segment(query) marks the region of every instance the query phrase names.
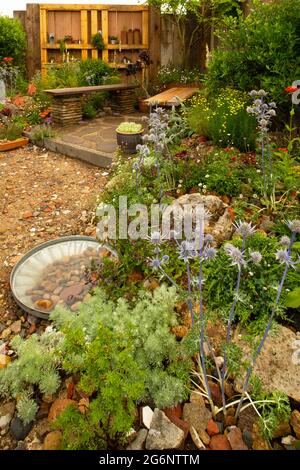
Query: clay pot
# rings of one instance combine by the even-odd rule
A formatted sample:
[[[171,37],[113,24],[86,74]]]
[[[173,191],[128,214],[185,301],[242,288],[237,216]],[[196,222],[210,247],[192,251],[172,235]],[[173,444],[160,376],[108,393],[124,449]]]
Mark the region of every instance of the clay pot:
[[[6,151],[11,150],[24,146],[28,144],[29,140],[28,138],[20,138],[13,141],[0,141],[0,151]]]

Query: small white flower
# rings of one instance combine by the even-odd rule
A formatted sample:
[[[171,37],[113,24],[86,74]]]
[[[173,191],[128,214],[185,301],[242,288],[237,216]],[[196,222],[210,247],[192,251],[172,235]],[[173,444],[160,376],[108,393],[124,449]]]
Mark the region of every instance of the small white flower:
[[[211,175],[207,174],[206,173],[205,178],[209,178],[209,176]]]

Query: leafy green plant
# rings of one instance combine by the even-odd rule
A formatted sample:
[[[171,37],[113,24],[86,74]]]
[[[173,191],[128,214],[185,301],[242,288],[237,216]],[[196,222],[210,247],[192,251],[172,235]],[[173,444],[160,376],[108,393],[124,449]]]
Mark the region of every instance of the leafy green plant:
[[[40,336],[33,335],[25,341],[18,336],[13,339],[11,346],[16,352],[17,358],[4,369],[0,370],[0,396],[9,397],[13,397],[18,399],[18,414],[25,424],[33,420],[37,410],[37,406],[34,400],[34,393],[36,389],[45,394],[50,395],[55,393],[60,384],[60,377],[58,372],[60,360],[55,353],[62,339],[61,333],[44,334]]]
[[[13,121],[9,121],[1,127],[0,128],[0,140],[5,140],[12,141],[18,139],[22,137],[23,128],[20,124],[12,122]]]
[[[55,131],[48,125],[42,125],[35,127],[32,133],[31,134],[31,140],[33,140],[35,142],[39,142],[43,141],[48,138],[53,138],[55,135]]]
[[[219,31],[220,41],[220,47],[213,53],[208,72],[207,85],[213,93],[227,86],[246,91],[263,88],[269,91],[270,101],[275,101],[285,113],[289,111],[290,104],[283,91],[300,74],[300,60],[298,52],[300,17],[300,0],[287,0],[269,3],[254,1],[249,16],[245,19],[241,16],[236,19],[229,18],[223,32]]]
[[[174,405],[186,397],[186,384],[189,380],[189,372],[190,360],[183,347],[176,340],[175,336],[170,332],[170,328],[176,325],[177,321],[174,307],[178,298],[173,288],[162,286],[152,293],[139,291],[138,298],[131,307],[122,297],[115,303],[108,300],[103,290],[97,289],[91,300],[85,303],[79,308],[79,312],[76,316],[71,312],[62,308],[58,308],[51,314],[51,318],[57,328],[65,334],[65,339],[61,348],[63,360],[63,368],[69,372],[79,372],[84,373],[86,366],[86,356],[88,352],[86,342],[93,343],[97,335],[98,325],[102,324],[116,333],[132,339],[133,349],[133,357],[140,369],[144,371],[145,392],[138,398],[153,400],[158,408]],[[163,388],[164,394],[160,393]]]
[[[21,24],[19,20],[6,17],[7,16],[0,16],[0,61],[8,57],[12,57],[14,65],[18,66],[24,70],[24,59],[26,47],[26,35]]]
[[[255,136],[256,124],[255,119],[247,114],[246,110],[246,106],[249,100],[247,95],[239,91],[227,88],[212,97],[207,96],[201,92],[190,101],[190,106],[187,110],[187,119],[194,132],[207,136],[217,145],[221,147],[233,146],[243,151],[253,151],[255,148]]]
[[[105,47],[104,41],[101,32],[97,32],[96,34],[92,36],[91,40],[91,44],[95,47],[100,51],[104,49]]]
[[[97,111],[93,105],[92,102],[88,101],[83,105],[82,110],[83,117],[87,118],[88,119],[94,119],[97,115]]]
[[[86,412],[82,413],[73,407],[69,408],[60,415],[55,424],[63,433],[63,448],[70,450],[89,450],[106,449],[108,444],[113,441],[124,442],[129,431],[135,419],[136,402],[144,393],[144,373],[132,356],[134,348],[129,333],[125,336],[121,333],[113,332],[99,323],[95,338],[90,344],[83,359],[81,379],[77,387],[89,396],[96,396],[91,400]]]

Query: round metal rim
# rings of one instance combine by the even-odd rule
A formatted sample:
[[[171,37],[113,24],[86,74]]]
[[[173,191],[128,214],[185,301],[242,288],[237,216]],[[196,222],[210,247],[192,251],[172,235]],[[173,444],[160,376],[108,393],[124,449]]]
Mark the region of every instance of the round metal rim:
[[[12,288],[12,282],[16,271],[21,264],[31,256],[44,248],[64,242],[72,241],[77,240],[98,242],[97,243],[101,246],[108,248],[105,244],[100,244],[96,238],[82,235],[71,235],[73,236],[60,237],[40,244],[33,248],[29,251],[16,263],[11,272],[10,279],[10,286],[14,299],[21,309],[30,314],[36,317],[44,319],[49,319],[49,314],[43,312],[37,309],[33,309],[29,307],[22,303],[22,301],[18,299],[14,292]],[[113,250],[109,248],[111,252],[115,254]]]

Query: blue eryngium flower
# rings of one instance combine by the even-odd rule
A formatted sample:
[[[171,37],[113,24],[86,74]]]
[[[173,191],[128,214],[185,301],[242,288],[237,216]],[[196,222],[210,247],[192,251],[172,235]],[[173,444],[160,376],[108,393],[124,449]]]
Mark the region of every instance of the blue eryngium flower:
[[[251,250],[250,255],[250,261],[251,261],[255,264],[259,264],[261,262],[262,258],[262,257],[261,253],[257,251],[253,251],[253,253]]]
[[[244,238],[246,238],[253,235],[255,233],[256,229],[257,228],[250,223],[242,221],[239,221],[234,224],[236,231],[236,232]]]
[[[197,253],[195,246],[195,242],[189,241],[182,241],[179,247],[179,259],[181,259],[186,263],[187,263],[189,259],[196,258],[194,257],[198,254]]]
[[[224,247],[224,250],[231,260],[231,264],[232,266],[236,266],[240,269],[245,266],[247,264],[245,258],[244,260],[244,255],[242,251],[241,250],[230,243],[226,243]]]
[[[289,247],[291,241],[290,237],[286,236],[283,236],[280,240],[280,245],[284,246]]]

